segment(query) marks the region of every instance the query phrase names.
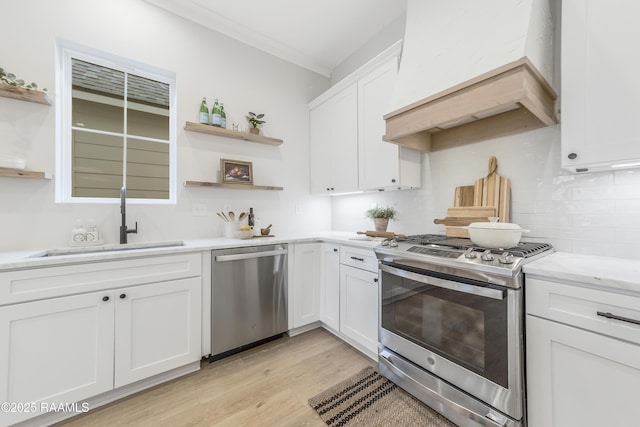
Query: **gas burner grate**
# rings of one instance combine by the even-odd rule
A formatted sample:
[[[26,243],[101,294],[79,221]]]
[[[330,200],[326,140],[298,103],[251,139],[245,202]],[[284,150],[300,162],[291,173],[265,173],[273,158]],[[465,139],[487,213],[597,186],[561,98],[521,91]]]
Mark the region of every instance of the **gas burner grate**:
[[[524,243],[520,243],[517,248],[512,248],[511,250],[518,253],[524,258],[528,258],[537,255],[541,253],[552,249],[551,245],[547,243],[539,243],[528,242]]]

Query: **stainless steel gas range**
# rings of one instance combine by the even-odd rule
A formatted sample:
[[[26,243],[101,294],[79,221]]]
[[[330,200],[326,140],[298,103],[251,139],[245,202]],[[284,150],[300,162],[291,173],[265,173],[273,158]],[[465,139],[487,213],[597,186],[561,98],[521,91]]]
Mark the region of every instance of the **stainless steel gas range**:
[[[380,263],[379,369],[382,374],[460,426],[526,426],[524,356],[523,265],[553,252],[553,248],[547,243],[521,243],[515,248],[492,250],[474,246],[470,240],[437,235],[417,235],[385,241],[375,251]]]

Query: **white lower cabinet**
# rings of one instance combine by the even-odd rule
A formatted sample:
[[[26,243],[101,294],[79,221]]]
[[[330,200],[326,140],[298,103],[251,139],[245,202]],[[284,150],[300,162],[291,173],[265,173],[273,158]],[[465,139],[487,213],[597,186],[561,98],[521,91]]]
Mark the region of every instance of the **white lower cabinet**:
[[[293,300],[294,328],[304,327],[320,320],[324,327],[374,360],[377,356],[378,336],[378,283],[377,262],[373,249],[328,243],[296,244],[293,253]]]
[[[340,332],[354,341],[364,349],[368,355],[376,354],[378,343],[378,274],[370,271],[360,269],[345,265],[340,265]]]
[[[299,328],[320,320],[320,275],[321,243],[302,243],[289,246],[289,258],[293,260],[293,278],[292,283],[293,315],[293,328]]]
[[[115,366],[114,387],[120,387],[151,376],[182,366],[200,358],[200,330],[201,326],[200,293],[201,289],[200,278],[188,278],[162,283],[124,289],[116,291],[115,316]]]
[[[529,427],[571,427],[632,426],[638,424],[637,402],[640,383],[640,346],[536,317],[527,316],[527,333],[528,397]]]
[[[12,404],[36,404],[27,411],[4,411],[0,417],[0,425],[6,426],[39,415],[41,401],[50,404],[75,402],[113,389],[114,357],[114,303],[113,292],[95,292],[86,294],[0,307],[0,401]]]
[[[626,294],[583,287],[549,280],[527,279],[526,295],[527,307],[526,327],[527,365],[528,427],[572,427],[629,426],[638,425],[637,398],[640,387],[640,328],[632,320],[640,321],[640,297]]]
[[[78,265],[79,274],[72,266],[55,267],[0,273],[0,280],[16,285],[12,289],[24,291],[0,300],[0,402],[31,406],[29,411],[4,412],[0,418],[0,426],[7,426],[39,415],[54,404],[72,404],[137,381],[198,361],[201,354],[201,296],[200,253],[119,261],[93,263],[96,274],[91,274],[91,264]],[[141,285],[113,288],[113,282],[144,269],[145,264],[149,270],[146,281],[141,273],[137,279]],[[74,295],[65,294],[81,287],[80,276],[92,287],[98,287],[98,283],[109,284],[110,288]],[[42,289],[47,298],[39,298],[40,290],[28,293],[32,301],[6,304],[10,301],[24,297],[26,288]],[[66,276],[73,285],[65,287]],[[44,286],[50,277],[50,286]],[[174,278],[181,275],[194,277]],[[164,267],[154,269],[157,264]]]
[[[321,293],[320,318],[323,324],[335,331],[338,331],[340,327],[340,246],[332,244],[322,244],[321,249],[320,272],[320,289]]]

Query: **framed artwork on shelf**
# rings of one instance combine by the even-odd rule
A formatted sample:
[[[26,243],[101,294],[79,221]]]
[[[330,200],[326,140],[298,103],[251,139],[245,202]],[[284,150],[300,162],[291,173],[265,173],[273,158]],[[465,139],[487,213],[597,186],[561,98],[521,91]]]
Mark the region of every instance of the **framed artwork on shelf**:
[[[253,183],[252,163],[227,159],[220,159],[220,168],[222,180],[222,183],[231,183],[252,185]]]

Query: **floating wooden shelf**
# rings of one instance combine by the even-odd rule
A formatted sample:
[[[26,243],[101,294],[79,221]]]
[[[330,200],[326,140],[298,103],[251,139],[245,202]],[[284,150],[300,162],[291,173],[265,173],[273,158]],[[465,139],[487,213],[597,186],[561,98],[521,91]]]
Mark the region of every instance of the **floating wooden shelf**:
[[[257,135],[245,132],[241,132],[218,127],[200,124],[193,122],[186,122],[184,129],[190,131],[191,131],[220,136],[247,141],[265,144],[274,146],[278,146],[282,144],[284,140],[280,139]]]
[[[9,177],[24,178],[43,179],[50,180],[54,177],[50,172],[46,172],[30,171],[16,169],[0,168],[0,177]]]
[[[245,190],[259,190],[282,191],[284,187],[274,186],[248,185],[246,184],[220,183],[211,182],[191,181],[185,181],[184,186],[187,187],[210,187],[223,188]]]
[[[0,83],[0,96],[15,99],[47,105],[52,105],[52,101],[45,92],[34,90],[27,89]]]

